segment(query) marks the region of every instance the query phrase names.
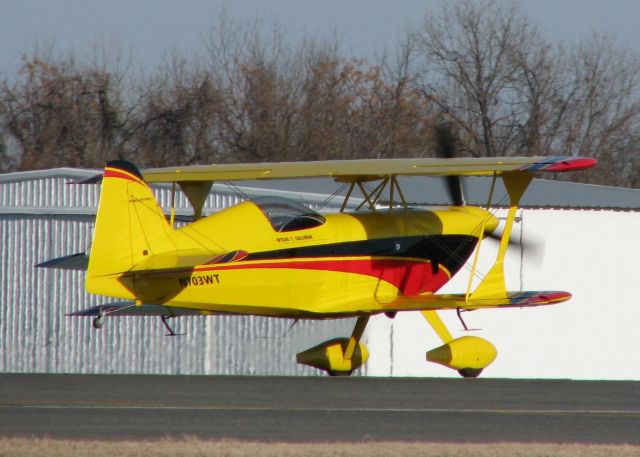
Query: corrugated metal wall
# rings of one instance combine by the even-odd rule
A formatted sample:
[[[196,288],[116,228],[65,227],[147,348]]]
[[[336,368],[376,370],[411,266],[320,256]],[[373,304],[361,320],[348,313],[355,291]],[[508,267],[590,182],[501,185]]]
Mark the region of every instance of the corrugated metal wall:
[[[91,296],[84,291],[82,272],[33,268],[35,264],[47,259],[87,250],[90,245],[94,212],[98,202],[99,185],[68,185],[69,176],[42,177],[40,172],[0,182],[0,371],[7,372],[234,374],[317,374],[316,370],[295,364],[296,353],[331,337],[349,335],[353,320],[294,323],[290,320],[228,316],[184,317],[171,321],[177,331],[187,335],[167,338],[159,318],[108,318],[105,327],[97,331],[92,328],[91,319],[66,317],[65,313],[109,301],[103,297]],[[214,211],[242,200],[233,191],[217,185],[216,190],[208,200],[204,211]],[[164,208],[170,204],[170,190],[166,187],[155,192]],[[317,206],[326,196],[298,195],[298,199]],[[181,194],[177,201],[177,208],[188,209],[186,200]]]

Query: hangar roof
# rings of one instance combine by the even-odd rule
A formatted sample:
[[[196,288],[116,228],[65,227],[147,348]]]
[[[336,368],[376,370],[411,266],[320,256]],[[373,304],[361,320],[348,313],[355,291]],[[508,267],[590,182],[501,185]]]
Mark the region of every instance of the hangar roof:
[[[640,189],[633,189],[540,179],[535,179],[524,196],[520,206],[527,208],[605,209],[624,210],[640,210]],[[259,180],[236,182],[241,190],[255,189],[260,194],[267,190],[301,193],[316,197],[327,196],[337,193],[342,195],[346,194],[347,187],[330,179]],[[439,178],[423,177],[401,177],[400,182],[404,195],[410,203],[420,205],[443,205],[449,203],[443,180]],[[101,172],[96,170],[65,168],[29,171],[0,174],[0,183],[59,177],[64,177],[81,179],[90,177]],[[476,205],[485,205],[487,201],[492,179],[481,177],[469,177],[464,179],[465,196],[468,203]],[[508,202],[502,182],[498,180],[493,200],[495,206],[505,206]]]
[[[640,189],[634,189],[540,179],[534,179],[524,196],[520,206],[527,208],[554,208],[599,209],[640,210]],[[404,194],[408,202],[420,205],[439,205],[450,204],[443,179],[427,177],[403,177],[399,179]],[[313,181],[291,180],[287,181],[243,182],[244,186],[250,187],[255,186],[291,190],[304,190],[308,192],[331,193],[339,186],[329,180],[318,179]],[[491,187],[491,178],[479,177],[469,177],[463,179],[465,198],[470,205],[486,205]],[[507,206],[508,198],[501,179],[496,182],[492,206]]]

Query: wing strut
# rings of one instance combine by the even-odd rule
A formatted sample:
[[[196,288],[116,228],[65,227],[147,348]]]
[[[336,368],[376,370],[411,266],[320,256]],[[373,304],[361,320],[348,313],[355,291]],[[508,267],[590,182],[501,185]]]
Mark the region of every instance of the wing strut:
[[[194,210],[194,220],[199,220],[202,216],[202,212],[204,204],[212,188],[213,181],[179,181],[177,182],[191,204]]]
[[[436,333],[445,344],[454,339],[446,326],[440,317],[435,310],[425,310],[420,312],[428,323],[429,323]]]
[[[506,287],[504,271],[504,262],[511,233],[520,200],[535,175],[532,173],[504,173],[502,178],[510,199],[510,205],[508,215],[500,242],[497,256],[494,265],[469,298],[472,299],[504,299],[508,296]]]
[[[372,212],[376,210],[376,205],[379,204],[383,193],[388,185],[389,189],[389,200],[385,203],[391,211],[396,201],[396,192],[399,198],[399,203],[406,209],[408,205],[399,183],[396,175],[390,175],[380,180],[373,190],[369,191],[365,188],[362,180],[355,180],[351,182],[349,188],[341,206],[340,212],[344,212],[356,186],[358,187],[363,197],[363,201],[356,207],[356,211],[361,210],[366,204]]]
[[[395,187],[400,197],[401,202],[404,208],[406,209],[408,208],[408,204],[405,198],[396,176],[397,175],[392,175],[392,184],[395,183]],[[393,202],[393,198],[391,198],[391,201],[390,203],[392,206]]]
[[[475,276],[482,242],[484,238],[480,237],[478,241],[469,279],[465,296],[466,300],[468,300],[471,292],[472,283]],[[494,173],[487,203],[486,208],[487,211],[490,211],[490,207],[492,202],[496,182],[498,174]],[[486,219],[482,219],[481,233],[485,232]]]
[[[171,197],[170,219],[169,223],[171,227],[172,228],[176,228],[174,227],[175,219],[175,206],[176,186],[176,182],[172,182]]]
[[[350,184],[350,185],[347,193],[341,206],[340,210],[341,214],[345,210],[352,193],[356,185],[355,181]]]
[[[360,190],[364,197],[364,201],[356,208],[356,211],[361,209],[364,204],[368,202],[369,208],[373,211],[375,211],[375,204],[377,197],[376,193],[385,183],[386,185],[386,180],[384,180],[369,194],[367,192],[362,183],[358,181],[357,184]]]

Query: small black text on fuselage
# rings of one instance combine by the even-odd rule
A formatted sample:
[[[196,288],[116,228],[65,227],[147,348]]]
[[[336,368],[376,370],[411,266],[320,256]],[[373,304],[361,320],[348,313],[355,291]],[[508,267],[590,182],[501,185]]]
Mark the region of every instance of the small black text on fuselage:
[[[218,274],[209,274],[205,275],[197,275],[177,278],[181,287],[196,286],[200,286],[211,285],[220,283],[219,276]]]

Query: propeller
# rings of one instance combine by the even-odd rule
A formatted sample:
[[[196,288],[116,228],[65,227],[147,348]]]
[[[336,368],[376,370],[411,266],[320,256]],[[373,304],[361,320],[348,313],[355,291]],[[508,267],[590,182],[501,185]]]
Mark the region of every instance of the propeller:
[[[545,244],[544,240],[537,237],[530,237],[526,240],[521,238],[520,236],[514,237],[512,236],[509,240],[508,247],[521,249],[523,255],[525,256],[537,266],[541,266],[543,262],[545,250]],[[502,229],[500,228],[492,232],[485,232],[485,237],[498,243],[501,241],[502,233]]]
[[[443,158],[449,159],[457,157],[456,148],[456,139],[450,124],[443,122],[435,127],[436,139],[436,157]],[[455,206],[465,206],[466,202],[464,195],[464,186],[461,176],[444,176],[448,196]],[[509,247],[520,247],[526,255],[532,254],[539,259],[543,256],[544,250],[544,243],[539,240],[533,240],[525,241],[518,238],[509,238]],[[502,235],[502,230],[490,232],[485,232],[485,237],[500,242]]]
[[[456,157],[455,138],[453,133],[449,125],[444,123],[436,126],[436,145],[437,143],[436,153],[437,157],[449,159]],[[445,176],[445,181],[448,194],[451,200],[455,206],[465,206],[466,202],[464,196],[463,184],[460,176]]]

